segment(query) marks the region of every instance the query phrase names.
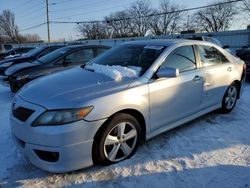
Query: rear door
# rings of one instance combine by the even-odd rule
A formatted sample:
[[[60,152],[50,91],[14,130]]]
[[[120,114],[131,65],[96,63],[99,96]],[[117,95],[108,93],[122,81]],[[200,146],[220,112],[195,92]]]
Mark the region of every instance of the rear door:
[[[202,67],[201,70],[203,71],[204,77],[204,90],[202,98],[202,108],[206,108],[217,104],[220,103],[229,84],[231,84],[231,77],[230,75],[233,71],[234,67],[232,63],[216,48],[212,46],[200,45],[196,46],[199,56],[200,63]]]
[[[180,73],[179,77],[171,78],[164,78],[154,79],[150,81],[149,86],[150,110],[150,119],[152,131],[158,129],[195,113],[200,110],[201,99],[203,87],[203,83],[202,72],[198,69],[196,60],[193,48],[193,46],[183,46],[177,48],[170,53],[163,62],[159,70],[165,67],[169,67],[179,69]]]

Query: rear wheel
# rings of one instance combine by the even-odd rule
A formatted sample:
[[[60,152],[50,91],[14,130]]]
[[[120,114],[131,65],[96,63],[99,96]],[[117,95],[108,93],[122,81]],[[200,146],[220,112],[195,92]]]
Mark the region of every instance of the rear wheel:
[[[132,156],[135,152],[138,146],[139,141],[141,136],[141,130],[138,121],[132,115],[126,114],[121,113],[114,116],[108,123],[104,125],[104,129],[97,135],[94,145],[94,150],[93,157],[96,162],[103,164],[110,164],[114,163],[119,162]]]
[[[239,92],[238,89],[237,85],[234,83],[230,85],[227,90],[223,98],[221,111],[224,113],[228,113],[232,111],[235,106],[237,101],[238,93]]]

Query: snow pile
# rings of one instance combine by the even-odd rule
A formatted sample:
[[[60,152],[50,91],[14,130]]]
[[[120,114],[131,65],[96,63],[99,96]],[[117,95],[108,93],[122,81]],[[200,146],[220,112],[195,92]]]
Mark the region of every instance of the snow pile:
[[[91,65],[86,65],[85,69],[93,70],[94,72],[103,74],[107,76],[116,81],[120,81],[125,77],[134,78],[139,76],[141,69],[141,67],[137,67],[133,66],[126,67],[115,65],[111,66],[107,65],[93,64],[89,64]]]

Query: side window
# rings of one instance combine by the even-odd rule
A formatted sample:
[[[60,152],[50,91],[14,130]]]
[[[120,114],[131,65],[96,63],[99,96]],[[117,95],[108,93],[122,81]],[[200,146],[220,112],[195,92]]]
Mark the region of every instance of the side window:
[[[200,54],[201,62],[203,67],[211,66],[225,63],[230,62],[227,59],[220,51],[213,47],[207,46],[198,46],[198,50]]]
[[[9,50],[13,48],[12,47],[11,45],[4,45],[5,50]]]
[[[42,52],[39,56],[40,57],[41,57],[57,49],[58,48],[50,48]]]
[[[92,49],[82,49],[84,50],[79,50],[72,53],[66,56],[65,59],[66,59],[68,63],[69,62],[73,64],[77,64],[86,63],[92,59],[94,58],[94,54]]]
[[[97,54],[95,55],[99,55],[108,50],[107,48],[97,48],[96,50]]]
[[[196,69],[196,62],[193,47],[191,46],[181,46],[183,47],[179,47],[170,53],[169,55],[164,61],[160,69],[167,67],[178,69],[179,69],[180,72]]]

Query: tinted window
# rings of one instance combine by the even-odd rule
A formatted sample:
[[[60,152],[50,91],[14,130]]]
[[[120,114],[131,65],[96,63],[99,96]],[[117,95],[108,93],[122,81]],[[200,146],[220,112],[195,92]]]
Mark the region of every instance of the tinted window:
[[[179,69],[180,72],[191,70],[196,68],[196,64],[194,52],[192,46],[181,46],[183,47],[179,47],[170,53],[170,55],[166,58],[161,67],[161,69],[167,67],[172,68]]]
[[[216,65],[229,62],[225,56],[219,51],[216,48],[208,46],[198,46],[198,49],[199,51],[202,64],[204,67]]]
[[[60,48],[46,55],[45,55],[38,59],[38,61],[42,62],[43,63],[49,63],[55,60],[60,57],[64,56],[67,52],[71,50],[71,48],[63,47],[65,48]]]
[[[41,57],[50,53],[56,50],[57,49],[59,48],[50,48],[44,51],[40,54],[39,53],[39,57]]]
[[[4,45],[5,50],[9,50],[13,48],[12,47],[11,45]]]
[[[107,48],[97,48],[96,51],[97,51],[97,55],[99,55],[108,50]]]
[[[66,56],[65,59],[68,61],[66,62],[70,62],[74,64],[86,63],[87,62],[94,58],[94,54],[92,49],[81,49],[83,50],[79,50],[72,53]]]

